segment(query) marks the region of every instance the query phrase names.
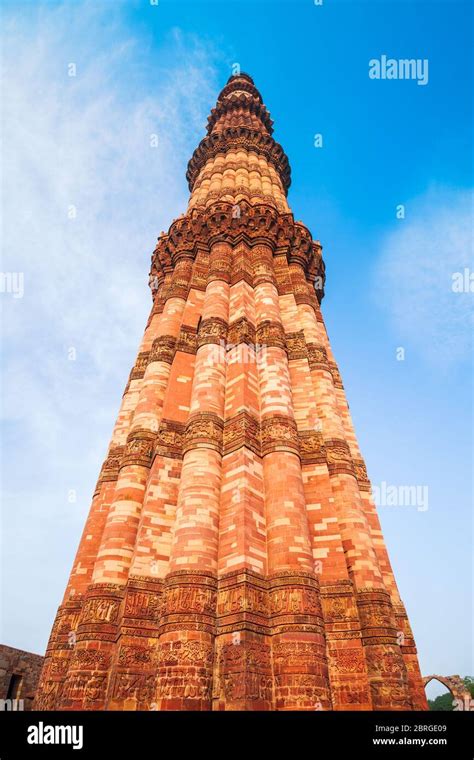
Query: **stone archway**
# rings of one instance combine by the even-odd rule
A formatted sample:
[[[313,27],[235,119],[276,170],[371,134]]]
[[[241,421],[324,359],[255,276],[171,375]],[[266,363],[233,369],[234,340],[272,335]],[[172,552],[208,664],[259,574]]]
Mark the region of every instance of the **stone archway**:
[[[459,675],[443,676],[435,674],[423,678],[423,684],[425,688],[431,680],[436,680],[445,686],[451,693],[453,697],[453,700],[458,700],[458,710],[469,710],[472,699],[470,692]]]

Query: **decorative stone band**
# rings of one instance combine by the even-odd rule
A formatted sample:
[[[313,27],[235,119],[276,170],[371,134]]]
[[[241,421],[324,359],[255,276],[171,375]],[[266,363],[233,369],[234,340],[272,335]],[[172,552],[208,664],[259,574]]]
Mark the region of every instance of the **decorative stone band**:
[[[216,664],[213,687],[213,699],[216,705],[221,705],[223,709],[236,709],[241,710],[250,709],[269,710],[273,709],[273,688],[271,647],[268,636],[255,634],[252,629],[243,633],[238,645],[224,636],[217,640],[215,660]],[[218,706],[214,709],[222,709]]]
[[[177,696],[181,697],[185,696],[188,701],[209,694],[209,687],[205,680],[212,674],[212,667],[214,650],[212,643],[191,639],[183,639],[176,642],[161,642],[157,652],[157,663],[159,675],[158,686],[158,698],[169,699]],[[169,675],[169,669],[178,668],[176,675]]]
[[[324,643],[318,640],[322,638],[319,634],[313,634],[314,641],[301,640],[297,641],[284,640],[277,643],[273,638],[273,659],[275,678],[275,709],[315,711],[316,710],[332,710],[332,698],[329,687],[327,659]]]
[[[59,607],[46,649],[46,657],[52,654],[56,651],[66,651],[70,652],[71,646],[70,635],[76,631],[84,599],[84,595],[77,595]]]
[[[313,574],[296,571],[282,571],[265,578],[253,572],[241,570],[229,573],[219,579],[216,658],[217,676],[214,680],[214,696],[216,700],[224,698],[228,701],[257,700],[264,704],[266,709],[290,709],[294,708],[315,709],[317,705],[330,708],[328,689],[326,653],[317,580]],[[272,671],[275,690],[272,689]],[[237,642],[233,637],[238,633]]]
[[[163,589],[163,580],[146,576],[130,576],[126,590],[121,627],[121,634],[144,637],[149,636],[157,636],[161,610],[161,600]]]
[[[157,669],[158,679],[157,696],[161,703],[161,709],[184,709],[192,704],[196,710],[211,709],[212,680],[214,651],[213,638],[216,626],[217,579],[213,574],[203,571],[184,570],[171,573],[166,577],[163,598],[163,613],[160,626],[160,637],[157,655]]]
[[[154,456],[161,456],[176,459],[182,459],[183,453],[183,447],[185,432],[185,424],[170,420],[162,419],[160,423],[155,445]]]
[[[335,582],[331,581],[321,582],[320,587],[322,606],[325,623],[326,637],[329,640],[361,639],[360,621],[354,593],[354,587],[350,579]]]
[[[132,431],[126,445],[113,448],[103,466],[96,490],[102,482],[117,480],[119,467],[129,464],[140,464],[148,467],[157,455],[181,460],[185,452],[194,448],[213,448],[224,456],[245,446],[259,456],[264,456],[272,451],[289,451],[298,455],[303,464],[323,464],[327,462],[330,473],[346,472],[357,477],[361,490],[370,490],[370,483],[367,478],[363,460],[351,460],[349,450],[345,441],[333,439],[325,443],[320,431],[314,430],[298,431],[293,420],[282,415],[275,415],[264,419],[260,425],[259,420],[249,412],[243,411],[224,421],[216,414],[210,412],[194,413],[186,424],[162,418],[157,434],[147,430]]]
[[[345,474],[355,476],[355,470],[351,455],[349,446],[344,439],[329,439],[325,441],[327,457],[328,469],[330,475]]]
[[[361,628],[352,580],[347,579],[336,581],[322,581],[320,587],[331,681],[331,688],[334,706],[340,709],[371,709],[370,697],[368,688],[366,663],[361,638]]]
[[[189,418],[185,428],[183,450],[183,455],[189,450],[197,448],[210,448],[215,450],[222,454],[223,444],[223,436],[224,424],[222,419],[216,414],[212,412],[198,412],[192,414]]]
[[[61,709],[104,709],[107,685],[111,663],[111,648],[117,637],[125,587],[114,584],[93,584],[88,588],[82,609],[77,630],[77,642],[61,694]],[[94,642],[93,646],[88,645],[90,641]]]
[[[179,279],[174,279],[170,284],[169,288],[167,292],[167,300],[171,298],[180,298],[186,300],[188,296],[190,288],[190,282],[185,278],[181,278]]]
[[[369,588],[357,589],[356,597],[362,631],[363,642],[366,644],[390,644],[397,643],[397,629],[395,617],[389,593],[383,589]]]
[[[269,577],[269,587],[274,677],[275,681],[275,709],[331,709],[331,699],[329,689],[326,647],[318,581],[314,575],[297,571],[284,571]]]
[[[61,709],[68,709],[103,710],[105,706],[105,698],[108,679],[109,676],[107,670],[100,672],[96,671],[94,660],[92,654],[89,658],[90,665],[88,670],[81,669],[81,671],[69,671],[65,680],[61,696]]]
[[[262,203],[252,204],[243,199],[236,205],[225,201],[218,201],[204,208],[195,209],[185,216],[174,221],[167,234],[160,237],[152,256],[151,275],[167,268],[183,254],[195,260],[197,256],[219,242],[237,246],[242,241],[252,248],[250,256],[253,263],[254,286],[260,282],[279,282],[279,293],[296,291],[297,301],[315,306],[316,299],[321,301],[324,293],[325,270],[320,244],[312,240],[309,230],[300,223],[295,223],[292,213],[281,213],[271,204]],[[192,274],[184,270],[176,280],[178,291],[172,291],[170,283],[164,282],[155,289],[155,311],[161,311],[165,300],[173,295],[183,296],[185,281],[187,290],[191,281],[195,287],[195,279],[202,281],[205,275],[203,266],[202,272],[197,272],[194,266]],[[216,263],[210,262],[208,278],[230,280],[230,256],[224,252],[216,257]],[[280,254],[299,266],[293,270],[293,284],[284,268],[275,264]],[[318,284],[317,294],[311,286],[314,281]],[[149,280],[156,285],[156,275]],[[192,265],[190,258],[186,266]],[[272,259],[272,251],[276,258]]]
[[[117,666],[109,692],[109,699],[107,709],[123,709],[123,705],[127,704],[129,710],[131,704],[136,705],[136,710],[148,710],[155,698],[157,679],[153,659],[153,651],[147,648],[126,645],[122,645],[119,652],[119,658],[117,662]],[[139,666],[142,672],[138,673],[136,671]],[[131,663],[124,667],[123,663]],[[132,667],[134,672],[128,670]]]
[[[197,336],[197,348],[209,344],[215,344],[220,345],[226,342],[228,327],[226,320],[217,317],[212,317],[202,320],[201,322]]]
[[[225,421],[224,425],[223,442],[223,454],[226,455],[244,446],[252,451],[259,456],[261,455],[260,427],[259,422],[254,416],[244,411]]]
[[[297,630],[323,632],[323,617],[319,594],[319,583],[314,574],[297,571],[281,571],[265,578],[249,570],[236,570],[219,578],[217,602],[218,633],[226,633],[244,629],[267,634],[269,624],[274,634]]]
[[[373,705],[375,710],[386,709],[412,710],[412,704],[406,667],[399,642],[394,611],[391,602],[389,593],[385,590],[369,588],[359,589],[356,596],[362,632],[362,639],[369,677]]]
[[[228,333],[228,343],[235,346],[244,343],[250,345],[255,345],[256,339],[256,332],[255,327],[246,317],[242,317],[229,324]]]
[[[136,672],[137,669],[143,670],[152,669],[154,670],[156,666],[156,654],[155,650],[144,644],[140,646],[121,643],[119,648],[117,660],[117,667],[131,669]],[[138,632],[134,630],[134,636],[138,636]],[[117,696],[116,690],[114,688],[114,696]]]
[[[165,361],[172,363],[175,351],[182,350],[194,354],[199,346],[211,343],[219,345],[226,344],[228,348],[244,343],[251,347],[274,346],[285,349],[290,360],[308,358],[311,370],[320,367],[329,368],[325,348],[312,344],[306,344],[303,330],[291,333],[285,333],[281,323],[268,320],[260,323],[257,328],[245,317],[241,317],[228,325],[222,318],[207,318],[201,322],[197,336],[195,328],[183,325],[177,347],[176,340],[171,336],[161,336],[154,341],[149,357],[149,361]]]
[[[286,341],[286,348],[289,360],[308,359],[308,349],[305,341],[304,330],[301,330],[297,332],[286,333],[285,337]]]
[[[125,587],[118,584],[91,584],[88,588],[82,609],[77,630],[77,640],[82,641],[91,639],[114,642],[116,638],[121,616],[122,603],[125,592]]]
[[[197,350],[197,337],[196,328],[189,326],[183,325],[181,328],[179,337],[177,341],[176,347],[176,351],[180,351],[192,354],[196,354]]]
[[[269,626],[270,602],[268,594],[269,584],[267,579],[251,571],[242,569],[228,573],[219,578],[218,585],[217,608],[217,634],[233,633],[237,631],[249,630],[255,633],[269,634]]]
[[[117,479],[122,459],[126,447],[122,445],[112,446],[109,451],[100,471],[98,482],[98,486],[103,482],[109,482],[116,481]]]
[[[150,351],[144,351],[138,355],[138,358],[130,373],[127,384],[123,393],[124,396],[129,391],[132,380],[140,380],[144,377],[147,366],[153,362],[165,362],[171,365],[176,351],[176,338],[171,335],[161,335],[153,341]],[[192,331],[194,328],[187,328]],[[177,350],[185,350],[181,348]]]
[[[281,571],[269,576],[269,590],[271,622],[273,635],[294,631],[324,633],[322,608],[320,598],[319,583],[317,578],[314,574],[287,570],[289,571]]]
[[[308,286],[308,282],[305,280],[293,284],[293,291],[295,299],[296,304],[306,304],[312,306],[314,302],[315,294],[310,292],[310,288]]]
[[[152,317],[157,314],[161,314],[163,312],[166,301],[167,301],[168,295],[167,289],[163,286],[158,289],[155,294],[153,302],[153,306]],[[148,327],[150,320],[149,320],[146,327]]]
[[[128,465],[140,465],[146,467],[150,467],[153,458],[154,446],[157,434],[156,432],[145,429],[137,429],[130,432],[128,436],[124,454],[121,463],[121,467]]]
[[[308,359],[311,370],[323,370],[330,371],[329,366],[326,349],[323,346],[311,343],[307,343],[308,355]]]
[[[268,320],[258,323],[256,330],[256,340],[257,344],[264,345],[270,347],[276,347],[286,349],[285,333],[283,327],[280,322]]]
[[[316,464],[325,464],[327,461],[327,453],[323,442],[322,433],[318,431],[299,431],[299,446],[301,462],[305,465]]]
[[[59,607],[47,646],[43,668],[41,674],[39,686],[34,704],[34,709],[47,710],[53,710],[58,708],[64,681],[74,649],[76,630],[83,598],[75,597],[73,602],[67,602]]]
[[[150,352],[143,352],[139,353],[135,364],[131,371],[129,380],[142,379],[145,373],[146,368],[149,362]]]
[[[344,388],[339,370],[337,364],[333,362],[328,362],[328,365],[333,378],[333,383],[335,388],[342,389]]]
[[[162,601],[162,615],[160,623],[160,634],[168,631],[189,630],[205,631],[209,633],[215,633],[215,625],[217,598],[217,578],[213,573],[198,570],[182,570],[168,574],[165,580]]]
[[[315,430],[297,431],[295,423],[289,418],[279,415],[267,418],[262,423],[262,429],[257,418],[246,410],[228,419],[223,422],[215,413],[205,412],[193,414],[186,425],[170,420],[162,419],[156,438],[154,456],[158,455],[179,459],[189,450],[198,447],[215,449],[225,456],[245,446],[259,456],[264,456],[271,451],[291,451],[299,456],[303,464],[324,464],[328,460],[321,433]]]
[[[359,490],[364,491],[371,492],[371,484],[369,480],[365,463],[363,459],[355,459],[353,460],[355,472],[359,487]]]
[[[78,648],[73,654],[69,668],[70,671],[107,671],[110,667],[112,658],[110,653],[96,649],[84,649]]]
[[[272,206],[274,208],[279,208],[273,195],[250,189],[243,186],[239,186],[238,190],[239,204],[242,200],[243,195],[246,202],[252,205],[256,204]],[[206,194],[206,201],[196,205],[196,210],[202,210],[207,207],[211,199],[215,202],[223,202],[223,198],[229,198],[229,188],[224,188],[219,190],[209,190]],[[231,162],[227,160],[225,165],[226,169],[231,169],[238,170],[242,165],[236,162]],[[250,165],[248,170],[251,170]]]
[[[325,660],[326,653],[324,645],[313,641],[293,641],[274,641],[272,646],[274,667],[277,672],[285,668],[292,668],[294,673],[305,673],[314,668],[317,663]],[[304,678],[300,679],[307,685],[311,685],[311,677]]]
[[[161,335],[153,341],[149,357],[149,362],[164,362],[170,364],[172,364],[176,349],[176,338],[169,335]]]
[[[286,194],[291,183],[291,171],[288,159],[282,147],[268,134],[246,127],[228,127],[218,133],[214,133],[203,138],[195,150],[188,164],[186,176],[191,193],[197,178],[201,170],[210,159],[215,157],[221,153],[226,153],[231,150],[241,150],[252,151],[264,157],[273,164],[281,179],[283,188]]]
[[[297,427],[294,420],[283,415],[275,415],[264,418],[261,423],[261,435],[262,455],[263,457],[272,452],[281,451],[286,451],[299,455],[299,447]]]
[[[61,676],[54,679],[49,677],[48,665],[53,664],[45,662],[38,687],[37,694],[34,701],[34,710],[51,711],[57,709],[59,706],[65,675],[67,671],[68,660],[65,660],[66,666],[65,672]]]

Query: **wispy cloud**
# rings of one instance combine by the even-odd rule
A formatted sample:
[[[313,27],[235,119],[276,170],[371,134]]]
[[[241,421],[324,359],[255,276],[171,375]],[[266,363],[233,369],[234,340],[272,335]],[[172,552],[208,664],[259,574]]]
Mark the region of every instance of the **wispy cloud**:
[[[149,260],[157,234],[185,209],[188,195],[184,176],[187,159],[204,132],[205,121],[217,89],[216,54],[209,45],[175,30],[163,45],[162,56],[150,51],[141,33],[140,44],[122,23],[120,5],[67,4],[14,7],[4,13],[3,67],[4,91],[3,272],[24,272],[24,298],[0,294],[4,315],[4,360],[3,419],[5,432],[7,500],[1,540],[5,565],[4,636],[11,644],[38,650],[44,645],[51,625],[52,583],[56,595],[64,588],[71,551],[77,540],[123,390],[151,304],[147,283]],[[77,503],[67,503],[68,489],[77,489]]]
[[[384,241],[380,258],[375,269],[373,285],[375,294],[381,308],[388,314],[400,344],[410,346],[429,363],[444,368],[471,359],[472,319],[472,292],[465,288],[459,292],[453,287],[455,273],[464,274],[465,269],[474,272],[472,242],[472,193],[464,190],[433,188],[421,197],[406,205],[406,217],[397,221],[397,225]]]

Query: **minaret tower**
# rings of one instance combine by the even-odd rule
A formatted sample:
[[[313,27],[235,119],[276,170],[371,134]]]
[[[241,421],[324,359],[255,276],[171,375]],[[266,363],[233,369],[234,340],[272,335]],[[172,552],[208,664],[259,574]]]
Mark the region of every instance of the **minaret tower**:
[[[208,119],[207,134],[194,152],[186,172],[191,194],[187,211],[158,239],[151,266],[152,309],[124,395],[66,591],[52,630],[36,704],[41,709],[194,710],[402,710],[427,708],[413,637],[388,558],[365,467],[354,432],[341,379],[331,349],[320,308],[325,278],[320,244],[303,224],[294,220],[286,198],[291,172],[284,150],[272,137],[272,120],[251,77],[243,73],[230,77]]]

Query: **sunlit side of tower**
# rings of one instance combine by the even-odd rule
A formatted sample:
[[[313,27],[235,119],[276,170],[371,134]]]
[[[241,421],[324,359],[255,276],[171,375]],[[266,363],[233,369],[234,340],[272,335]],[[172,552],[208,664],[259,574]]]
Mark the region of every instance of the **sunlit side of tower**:
[[[325,279],[321,247],[303,224],[294,220],[286,199],[290,178],[288,159],[272,135],[272,120],[250,76],[231,76],[208,120],[207,134],[193,154],[186,173],[191,193],[187,211],[159,239],[151,263],[152,309],[124,395],[66,591],[50,636],[36,706],[43,709],[274,710],[398,710],[427,709],[413,637],[389,561],[364,463],[355,436],[340,375],[331,350],[320,307]]]

